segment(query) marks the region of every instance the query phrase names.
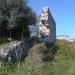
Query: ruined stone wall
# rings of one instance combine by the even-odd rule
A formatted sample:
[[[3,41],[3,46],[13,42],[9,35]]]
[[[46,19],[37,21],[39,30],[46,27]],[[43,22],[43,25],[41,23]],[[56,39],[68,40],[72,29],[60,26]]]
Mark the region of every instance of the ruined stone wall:
[[[41,37],[43,38],[45,42],[50,43],[54,43],[56,39],[56,24],[52,16],[48,7],[44,7],[40,16],[39,30],[40,32]]]

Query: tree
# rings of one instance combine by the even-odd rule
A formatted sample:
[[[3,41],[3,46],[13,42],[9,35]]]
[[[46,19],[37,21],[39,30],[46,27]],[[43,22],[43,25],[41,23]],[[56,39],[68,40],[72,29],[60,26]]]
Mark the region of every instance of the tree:
[[[28,25],[34,24],[36,21],[36,15],[35,14],[30,7],[27,6],[27,0],[0,0],[0,30],[3,26],[4,29],[3,29],[5,32],[5,29],[10,32],[12,31],[12,34],[11,35],[16,37],[16,33],[20,32],[19,36],[21,36],[23,31],[25,32],[23,33],[29,36],[29,32]]]

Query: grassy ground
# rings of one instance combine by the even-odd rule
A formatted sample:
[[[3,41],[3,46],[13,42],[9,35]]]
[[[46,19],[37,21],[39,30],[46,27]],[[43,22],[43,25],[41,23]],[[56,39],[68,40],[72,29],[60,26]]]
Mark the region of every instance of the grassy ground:
[[[17,40],[11,40],[13,41],[9,41],[1,43],[0,44],[0,49],[3,48],[7,48],[11,43],[12,42],[13,43]]]
[[[0,48],[5,48],[10,44],[8,43],[2,43],[4,44],[0,44]]]
[[[44,52],[45,53],[47,48],[46,48],[44,44],[38,44],[34,46],[34,47],[30,49],[30,52],[29,52],[27,57],[23,60],[25,61],[15,63],[14,65],[12,64],[5,63],[3,62],[0,67],[0,75],[75,75],[75,50],[68,42],[64,41],[59,41],[56,43],[57,49],[57,50],[55,54],[54,53],[53,58],[52,61],[50,55],[49,51],[48,54],[46,53],[47,54],[43,54],[43,50]],[[50,59],[48,61],[44,61],[42,60],[42,56],[45,56],[48,55],[46,59]],[[55,51],[55,48],[54,49]]]

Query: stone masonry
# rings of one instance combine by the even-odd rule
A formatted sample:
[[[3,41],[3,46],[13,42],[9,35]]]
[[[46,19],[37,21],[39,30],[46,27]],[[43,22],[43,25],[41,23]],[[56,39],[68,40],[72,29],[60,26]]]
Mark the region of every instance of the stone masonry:
[[[49,43],[54,43],[56,40],[56,24],[52,16],[48,7],[44,7],[40,16],[39,30],[41,36],[46,43],[51,44]]]

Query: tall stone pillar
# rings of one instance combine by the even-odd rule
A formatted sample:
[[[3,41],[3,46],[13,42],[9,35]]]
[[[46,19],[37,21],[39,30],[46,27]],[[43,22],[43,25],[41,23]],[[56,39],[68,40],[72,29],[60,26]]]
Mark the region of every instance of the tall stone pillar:
[[[40,16],[39,30],[40,34],[42,38],[45,42],[46,43],[50,45],[51,44],[55,43],[56,39],[56,24],[54,20],[48,7],[44,7]]]

